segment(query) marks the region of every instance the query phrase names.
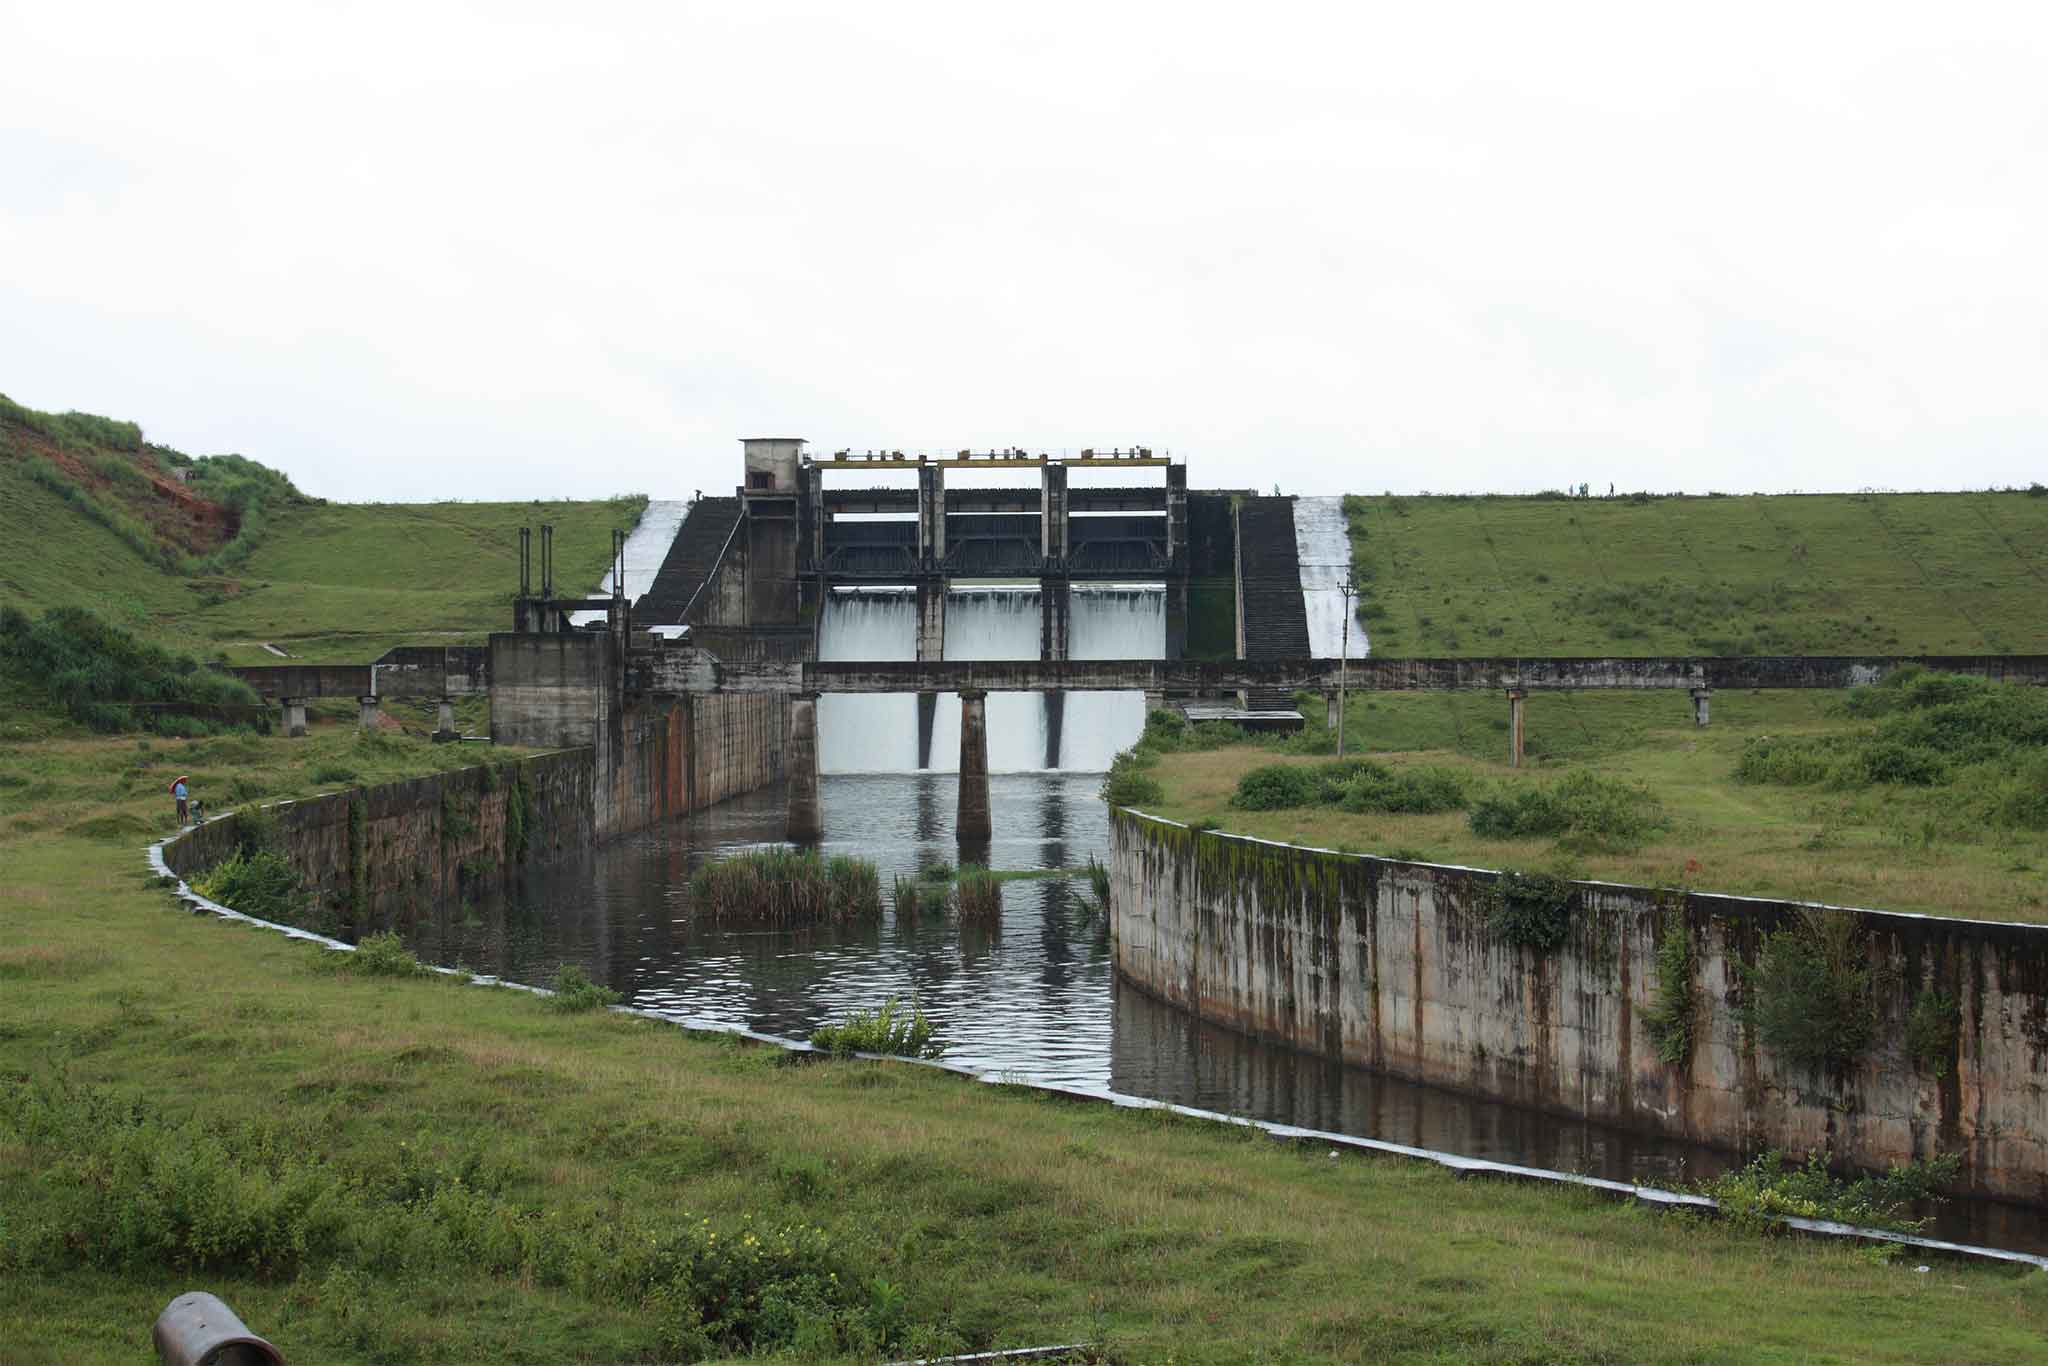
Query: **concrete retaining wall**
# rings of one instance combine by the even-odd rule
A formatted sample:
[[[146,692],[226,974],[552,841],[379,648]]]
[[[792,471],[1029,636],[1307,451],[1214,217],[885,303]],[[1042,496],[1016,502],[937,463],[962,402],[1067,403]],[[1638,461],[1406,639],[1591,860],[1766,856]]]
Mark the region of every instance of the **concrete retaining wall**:
[[[1874,1169],[1944,1151],[1964,1155],[1964,1186],[1977,1193],[2048,1204],[2048,928],[1852,910],[1877,973],[1878,1042],[1841,1077],[1784,1062],[1761,1045],[1745,1018],[1742,964],[1755,965],[1764,935],[1812,909],[1788,902],[1579,882],[1568,942],[1544,956],[1505,943],[1490,930],[1485,906],[1498,873],[1301,848],[1189,828],[1126,810],[1112,811],[1112,919],[1117,970],[1131,983],[1203,1018],[1272,1042],[1429,1084],[1732,1149],[1830,1150],[1839,1160]],[[1694,940],[1697,1017],[1690,1056],[1677,1067],[1663,1063],[1640,1021],[1656,987],[1656,951],[1663,935],[1683,932]],[[1923,988],[1935,988],[1961,1003],[1961,1037],[1943,1078],[1908,1056],[1904,1021]]]
[[[356,934],[388,927],[468,888],[497,882],[522,867],[579,852],[594,843],[591,752],[583,749],[495,763],[268,807],[277,822],[277,845],[296,867],[314,900],[317,923]],[[232,855],[242,834],[241,816],[231,815],[189,831],[163,847],[166,866],[188,880]]]

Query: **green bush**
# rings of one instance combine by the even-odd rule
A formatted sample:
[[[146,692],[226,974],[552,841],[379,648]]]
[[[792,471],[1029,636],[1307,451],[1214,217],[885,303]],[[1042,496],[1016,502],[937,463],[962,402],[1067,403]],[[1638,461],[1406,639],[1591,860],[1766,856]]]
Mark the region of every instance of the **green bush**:
[[[1945,1078],[1951,1069],[1960,1032],[1960,1006],[1955,999],[1931,988],[1919,992],[1908,1015],[1905,1034],[1907,1051],[1916,1064],[1937,1078]]]
[[[334,955],[333,963],[337,970],[361,976],[406,978],[427,975],[431,970],[417,959],[396,933],[387,931],[368,935],[360,939],[354,953]]]
[[[1548,873],[1525,874],[1503,870],[1483,895],[1483,905],[1490,931],[1509,943],[1539,955],[1554,952],[1568,940],[1576,891],[1567,879]]]
[[[1152,755],[1142,761],[1134,750],[1117,754],[1105,776],[1101,792],[1102,800],[1114,807],[1155,805],[1164,800],[1164,790],[1159,781],[1143,770],[1146,764],[1154,760]]]
[[[1322,800],[1323,782],[1315,770],[1306,765],[1267,765],[1249,771],[1241,776],[1229,804],[1236,809],[1258,811],[1289,809],[1316,805]]]
[[[1368,812],[1430,814],[1462,809],[1468,802],[1465,777],[1454,770],[1431,766],[1393,768],[1373,763],[1364,763],[1342,788],[1339,804],[1344,810],[1357,813]]]
[[[855,1010],[838,1024],[822,1026],[811,1034],[809,1042],[822,1051],[846,1056],[858,1052],[920,1058],[939,1058],[946,1049],[936,1038],[936,1026],[913,1002],[906,1010],[899,997],[890,997],[877,1011]]]
[[[311,771],[310,778],[313,783],[354,783],[359,776],[357,770],[342,764],[323,763],[315,766]]]
[[[1502,839],[1556,837],[1568,848],[1623,851],[1639,848],[1667,825],[1661,801],[1643,786],[1607,778],[1581,769],[1546,787],[1528,786],[1502,790],[1475,801],[1467,822],[1473,834]]]
[[[1755,969],[1744,969],[1749,996],[1746,1011],[1764,1045],[1788,1061],[1815,1068],[1844,1069],[1862,1054],[1875,1039],[1876,1025],[1871,973],[1864,938],[1852,913],[1809,909],[1766,938]]]
[[[1690,1054],[1697,1013],[1694,946],[1682,909],[1674,908],[1664,919],[1655,958],[1655,982],[1644,1015],[1646,1033],[1664,1064],[1680,1067]]]
[[[581,967],[565,962],[559,969],[552,984],[553,995],[542,999],[549,1008],[560,1012],[577,1013],[608,1007],[619,1003],[622,998],[620,993],[592,982]]]
[[[1826,1153],[1812,1153],[1803,1166],[1788,1166],[1776,1150],[1761,1154],[1745,1166],[1701,1187],[1737,1226],[1759,1232],[1777,1231],[1784,1217],[1824,1220],[1870,1229],[1915,1233],[1928,1222],[1911,1214],[1914,1204],[1938,1199],[1937,1188],[1954,1181],[1960,1170],[1960,1156],[1951,1154],[1892,1168],[1887,1174],[1844,1181],[1829,1173]]]
[[[87,609],[59,606],[33,622],[17,609],[0,618],[0,660],[31,690],[64,707],[73,718],[96,730],[111,731],[143,727],[129,708],[112,704],[134,702],[209,706],[257,704],[255,692],[230,675],[202,667],[190,657],[174,655],[102,620]],[[266,729],[268,722],[251,717]]]
[[[268,849],[248,850],[239,847],[232,856],[192,882],[194,889],[209,899],[244,914],[288,924],[297,924],[305,912],[306,899],[297,871],[286,856]]]

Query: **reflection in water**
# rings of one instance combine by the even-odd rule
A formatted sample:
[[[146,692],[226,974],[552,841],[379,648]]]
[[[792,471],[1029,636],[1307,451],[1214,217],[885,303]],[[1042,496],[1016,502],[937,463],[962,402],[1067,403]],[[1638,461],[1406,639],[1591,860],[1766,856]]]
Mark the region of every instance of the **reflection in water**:
[[[952,1062],[1006,1077],[1134,1094],[1228,1113],[1493,1159],[1660,1185],[1700,1179],[1727,1168],[1728,1155],[1389,1079],[1241,1037],[1114,984],[1105,922],[1088,914],[1086,881],[1020,880],[1005,884],[1002,921],[991,929],[962,928],[946,915],[894,916],[860,927],[781,932],[703,923],[688,894],[689,871],[700,858],[780,840],[785,812],[779,790],[731,800],[694,817],[617,841],[588,857],[532,875],[514,895],[439,908],[410,931],[421,957],[544,985],[563,962],[574,962],[639,1006],[682,1020],[738,1025],[790,1038],[894,995],[913,996],[936,1021]],[[960,859],[952,834],[958,782],[951,773],[828,775],[823,782],[825,855],[854,854],[876,862],[886,894],[894,875]],[[1108,827],[1097,775],[1045,772],[991,776],[994,835],[986,860],[999,869],[1071,869],[1107,855]],[[2031,1250],[2048,1249],[2042,1214],[1979,1202],[1946,1207],[1937,1236]]]

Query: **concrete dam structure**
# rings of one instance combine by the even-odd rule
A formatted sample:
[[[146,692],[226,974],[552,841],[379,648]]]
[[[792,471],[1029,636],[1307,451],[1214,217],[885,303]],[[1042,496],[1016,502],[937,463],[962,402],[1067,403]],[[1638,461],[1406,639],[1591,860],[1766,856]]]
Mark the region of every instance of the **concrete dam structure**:
[[[1114,966],[1122,980],[1203,1020],[1303,1052],[1467,1094],[1736,1151],[1830,1152],[1835,1160],[1874,1170],[1943,1153],[1963,1155],[1962,1185],[1973,1194],[2048,1204],[2048,929],[1591,882],[1573,883],[1568,935],[1553,953],[1511,944],[1488,918],[1499,873],[1349,854],[1200,830],[1121,808],[1112,813],[1111,907]],[[1811,914],[1845,917],[1872,965],[1878,1027],[1873,1047],[1840,1071],[1788,1062],[1763,1045],[1744,1008],[1765,936]],[[1683,1059],[1666,1063],[1645,1023],[1660,983],[1659,948],[1684,935],[1695,1016]],[[1918,1058],[1908,1050],[1906,1020],[1924,991],[1955,1001],[1960,1028],[1943,1058]]]

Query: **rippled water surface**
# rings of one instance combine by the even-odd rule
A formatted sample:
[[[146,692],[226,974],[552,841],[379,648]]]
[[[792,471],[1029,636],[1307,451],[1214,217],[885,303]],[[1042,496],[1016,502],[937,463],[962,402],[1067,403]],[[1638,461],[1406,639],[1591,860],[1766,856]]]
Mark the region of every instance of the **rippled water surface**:
[[[764,931],[703,924],[693,912],[686,883],[700,859],[781,839],[784,815],[781,792],[770,789],[612,844],[586,859],[535,874],[516,895],[441,911],[413,931],[420,956],[538,984],[572,961],[640,1006],[686,1021],[715,1022],[791,1037],[894,995],[914,996],[939,1025],[949,1061],[1015,1079],[1101,1089],[1485,1158],[1669,1186],[1724,1171],[1732,1159],[1710,1149],[1636,1135],[1373,1075],[1208,1027],[1113,980],[1106,924],[1088,909],[1086,879],[1052,878],[1007,883],[1000,929],[976,932],[940,915],[901,919],[887,911],[878,924],[848,930]],[[885,893],[896,873],[959,859],[952,833],[958,786],[952,774],[827,775],[822,790],[827,854],[857,854],[878,864]],[[1098,773],[1002,773],[990,778],[995,830],[989,866],[1025,870],[1077,869],[1107,853],[1108,832]],[[1961,1240],[2048,1252],[2048,1232],[2039,1213],[1981,1202],[1949,1207],[1934,1233]]]

